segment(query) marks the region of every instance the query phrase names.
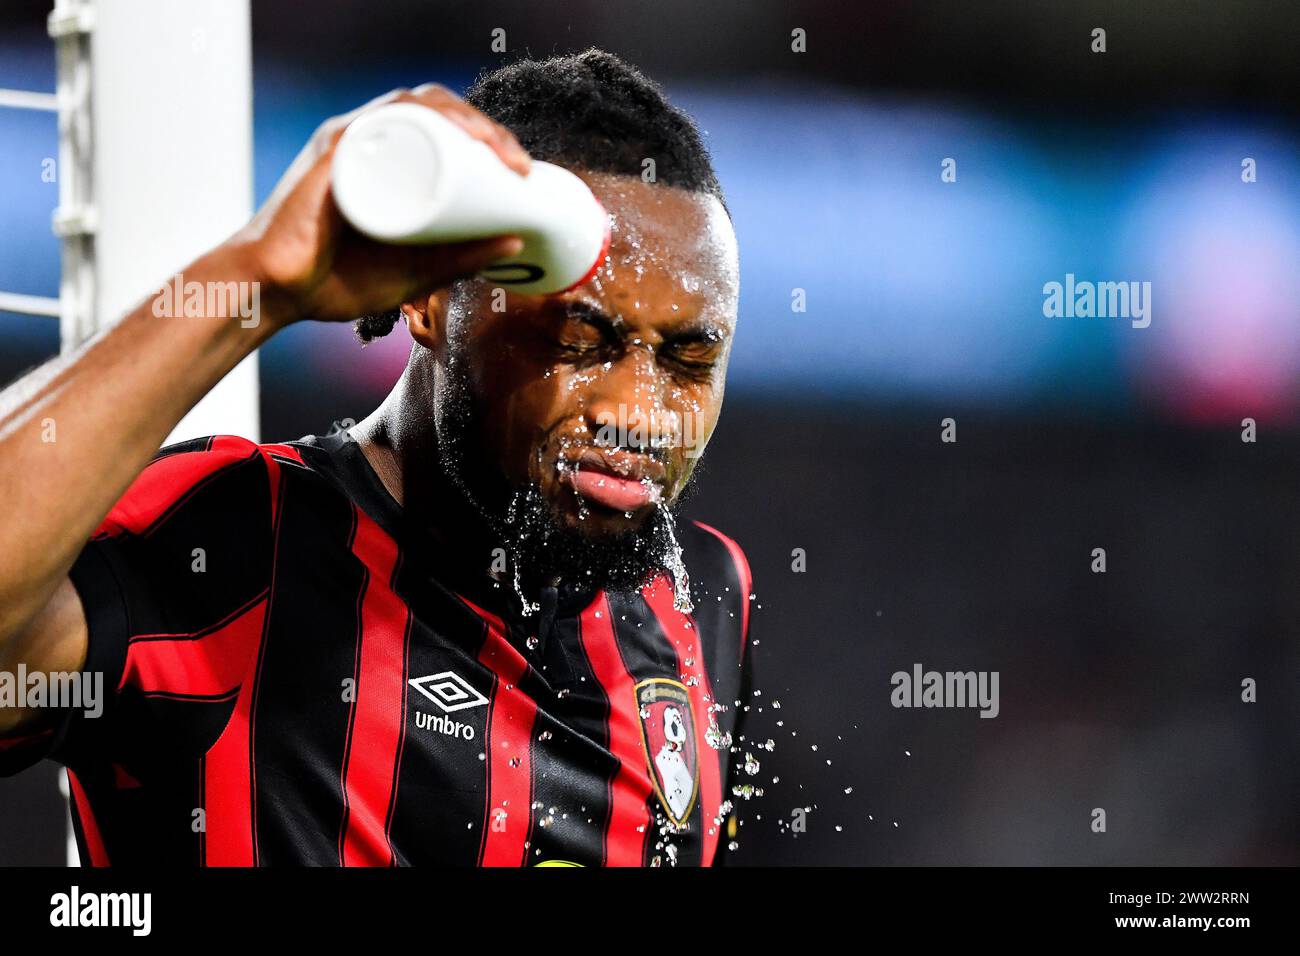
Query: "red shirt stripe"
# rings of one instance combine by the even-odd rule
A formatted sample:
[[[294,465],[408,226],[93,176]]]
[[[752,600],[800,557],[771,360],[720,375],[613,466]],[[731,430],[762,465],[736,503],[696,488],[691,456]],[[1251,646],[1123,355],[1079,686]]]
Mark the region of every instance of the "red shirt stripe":
[[[141,473],[110,511],[95,533],[96,537],[127,532],[142,534],[167,512],[179,506],[202,486],[205,481],[232,465],[260,454],[259,447],[243,438],[222,435],[214,438],[210,450],[172,454],[150,463]],[[177,489],[186,489],[178,498]]]
[[[261,636],[266,608],[265,592],[247,606],[236,611],[209,633],[201,637],[186,635],[139,635],[130,639],[119,690],[129,685],[145,693],[190,697],[218,697],[235,691],[244,678]]]
[[[532,780],[531,742],[537,709],[535,703],[517,687],[527,670],[526,660],[506,639],[506,627],[500,618],[475,605],[462,596],[461,600],[486,622],[487,636],[478,656],[479,661],[496,675],[490,702],[484,739],[485,753],[488,764],[488,790],[480,866],[518,866],[527,864],[527,843],[531,824]]]
[[[257,864],[255,805],[253,797],[255,778],[252,728],[255,716],[262,643],[265,639],[275,587],[275,577],[273,569],[269,595],[262,609],[262,628],[256,654],[244,659],[250,670],[242,683],[234,711],[217,742],[209,749],[202,762],[204,819],[201,853],[203,865],[249,867]],[[282,481],[280,465],[268,456],[267,461],[273,535],[272,569],[278,560]]]
[[[70,791],[81,827],[90,865],[96,867],[110,866],[109,858],[104,842],[84,788],[77,776],[72,770],[68,768],[67,773]]]
[[[752,591],[752,574],[745,553],[734,540],[716,529],[699,521],[694,521],[695,525],[717,537],[725,546],[737,570],[741,585],[742,618],[740,658],[743,662],[749,631],[750,597]]]
[[[401,719],[402,702],[405,696],[405,653],[397,666],[395,649],[404,648],[410,625],[410,611],[393,590],[393,579],[401,557],[396,544],[368,515],[356,508],[357,525],[352,550],[368,571],[361,611],[357,676],[342,774],[344,805],[340,860],[345,866],[388,866],[395,858],[387,832],[388,811],[396,795],[396,763],[404,724]]]
[[[720,825],[717,821],[722,801],[721,766],[722,754],[708,743],[708,729],[715,719],[708,708],[715,702],[711,685],[703,660],[703,652],[694,618],[674,608],[673,586],[665,576],[661,575],[641,591],[676,654],[680,679],[686,686],[692,703],[699,770],[703,835],[702,860],[707,864],[711,863],[717,848]]]
[[[648,803],[653,791],[635,694],[635,678],[627,669],[617,646],[612,617],[606,597],[603,593],[580,615],[580,635],[584,650],[596,677],[610,702],[609,731],[610,750],[621,762],[612,784],[610,816],[606,834],[607,864],[611,866],[642,866],[646,841],[652,824]]]
[[[249,679],[243,684],[233,713],[217,742],[208,750],[202,762],[204,821],[205,828],[202,843],[202,861],[205,866],[249,867],[255,864],[253,843],[250,720],[254,683]]]

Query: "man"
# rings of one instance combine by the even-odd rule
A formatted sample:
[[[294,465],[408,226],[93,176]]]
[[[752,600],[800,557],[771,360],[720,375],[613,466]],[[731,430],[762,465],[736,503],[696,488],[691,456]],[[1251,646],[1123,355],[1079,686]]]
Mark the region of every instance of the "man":
[[[592,49],[580,55],[518,63],[481,78],[463,101],[433,85],[379,99],[420,102],[453,119],[522,175],[531,156],[569,167],[589,184],[612,218],[611,250],[591,283],[555,296],[512,295],[471,276],[521,247],[516,237],[425,248],[381,246],[345,228],[328,194],[331,151],[353,113],[324,124],[249,225],[183,271],[185,282],[258,281],[263,309],[256,328],[227,315],[157,319],[146,302],[87,346],[32,373],[0,395],[0,672],[105,681],[104,708],[0,706],[0,771],[12,773],[47,755],[67,765],[82,859],[91,864],[712,864],[726,843],[737,723],[747,703],[749,570],[738,546],[706,525],[673,522],[672,512],[717,421],[737,311],[738,271],[734,233],[699,133],[650,81],[615,57]],[[219,435],[154,451],[190,406],[274,331],[300,319],[351,320],[367,340],[403,321],[414,342],[407,370],[379,409],[354,428],[278,445]],[[670,781],[652,758],[666,748],[678,755]]]

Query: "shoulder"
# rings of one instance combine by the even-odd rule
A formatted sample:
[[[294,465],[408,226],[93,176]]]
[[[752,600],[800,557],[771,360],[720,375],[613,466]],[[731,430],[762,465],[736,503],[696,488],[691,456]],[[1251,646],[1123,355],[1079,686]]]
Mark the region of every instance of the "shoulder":
[[[707,588],[717,586],[738,588],[747,596],[752,587],[752,576],[747,556],[741,546],[731,537],[714,527],[701,521],[691,520],[681,524],[681,542],[688,570],[693,580],[698,577],[702,586]]]
[[[163,447],[136,478],[111,510],[99,528],[98,534],[143,533],[156,525],[192,499],[206,492],[238,493],[242,487],[255,492],[265,484],[265,460],[259,445],[237,436],[215,434]]]
[[[682,522],[679,527],[681,547],[690,580],[692,600],[697,618],[710,620],[727,630],[735,630],[742,644],[748,632],[753,581],[748,559],[743,549],[733,538],[709,524],[695,520]]]
[[[181,513],[196,514],[200,512],[263,515],[269,510],[277,482],[286,466],[305,473],[316,470],[300,442],[260,444],[240,436],[223,434],[200,437],[162,447],[136,478],[102,522],[95,536],[144,533]]]

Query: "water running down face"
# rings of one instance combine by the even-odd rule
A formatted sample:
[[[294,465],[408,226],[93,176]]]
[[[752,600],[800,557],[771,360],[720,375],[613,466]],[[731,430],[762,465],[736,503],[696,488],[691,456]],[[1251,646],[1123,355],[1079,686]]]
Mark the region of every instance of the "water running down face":
[[[738,304],[738,259],[734,233],[723,206],[712,196],[617,175],[580,173],[612,217],[610,253],[593,280],[570,292],[546,296],[512,295],[482,280],[466,281],[429,299],[441,330],[434,344],[434,414],[441,459],[450,478],[503,539],[516,570],[531,584],[562,582],[618,590],[637,586],[659,569],[673,571],[680,605],[685,584],[670,511],[685,490],[719,417]]]

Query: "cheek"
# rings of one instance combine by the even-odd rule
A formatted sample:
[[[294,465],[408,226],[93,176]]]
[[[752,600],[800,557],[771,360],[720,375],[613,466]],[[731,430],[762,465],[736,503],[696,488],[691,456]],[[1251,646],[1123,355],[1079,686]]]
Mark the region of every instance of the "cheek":
[[[499,464],[506,475],[514,482],[539,479],[550,458],[582,421],[583,383],[575,376],[558,369],[532,370],[526,375],[506,381],[498,378],[486,404],[483,426]]]
[[[680,433],[678,454],[685,461],[687,474],[693,469],[695,460],[701,456],[718,422],[722,398],[720,381],[717,387],[705,386],[678,389],[669,397],[668,406],[678,417]]]

